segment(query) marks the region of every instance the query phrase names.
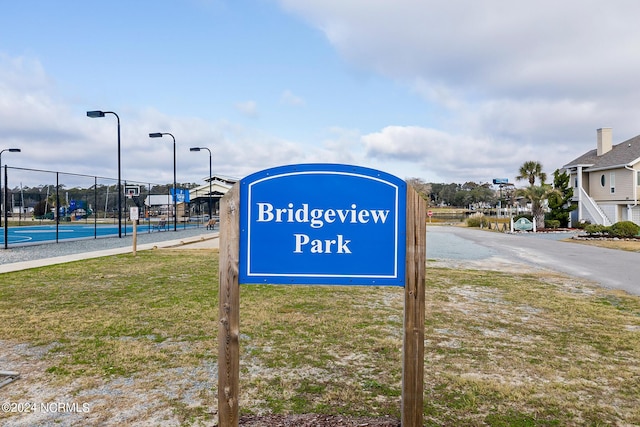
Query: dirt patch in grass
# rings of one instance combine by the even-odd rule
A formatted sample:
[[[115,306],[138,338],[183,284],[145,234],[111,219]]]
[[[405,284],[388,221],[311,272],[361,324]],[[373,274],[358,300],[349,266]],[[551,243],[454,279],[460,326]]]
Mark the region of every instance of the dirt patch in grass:
[[[1,275],[0,286],[0,370],[19,371],[22,378],[0,389],[3,402],[63,405],[63,410],[0,412],[0,424],[9,426],[56,425],[211,426],[217,424],[217,251],[208,250],[156,250],[140,252],[134,260],[129,254]],[[477,269],[478,265],[428,264],[425,354],[425,393],[424,418],[426,425],[524,425],[528,426],[639,425],[640,419],[637,397],[640,393],[640,299],[620,292],[603,290],[579,280],[494,260],[493,267],[503,271]],[[241,426],[398,426],[400,413],[403,290],[392,288],[279,286],[243,286],[241,290]]]
[[[400,427],[400,421],[386,417],[380,417],[376,418],[368,417],[352,417],[331,415],[313,414],[304,414],[302,415],[271,415],[259,416],[251,415],[243,416],[240,420],[239,425],[246,427],[348,427]]]

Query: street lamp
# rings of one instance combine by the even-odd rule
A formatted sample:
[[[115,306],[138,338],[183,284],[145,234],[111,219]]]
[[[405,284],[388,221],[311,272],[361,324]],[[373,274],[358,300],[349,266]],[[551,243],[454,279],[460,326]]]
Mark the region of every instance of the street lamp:
[[[5,226],[4,235],[4,248],[7,249],[8,247],[8,237],[6,228],[7,224],[7,205],[8,193],[6,181],[5,180],[5,185],[4,192],[2,193],[3,201],[0,205],[2,205],[3,209],[2,215],[0,215],[0,227],[2,224],[2,217],[4,217]],[[21,149],[17,148],[9,148],[0,150],[0,192],[2,192],[2,167],[1,157],[3,152],[21,152]],[[5,178],[6,176],[6,168],[5,170]]]
[[[92,118],[100,118],[105,117],[106,114],[112,114],[116,117],[117,121],[117,132],[118,144],[117,148],[118,160],[118,186],[117,184],[118,192],[118,237],[121,238],[122,236],[122,197],[121,174],[121,148],[120,125],[120,121],[119,116],[115,112],[109,111],[93,110],[95,111],[87,111],[86,116]]]
[[[212,155],[211,150],[206,147],[194,147],[190,148],[190,152],[198,152],[202,150],[207,150],[209,153],[209,189],[208,206],[208,210],[209,220],[213,219],[212,218]]]
[[[176,201],[177,197],[176,171],[176,144],[175,137],[170,133],[149,133],[149,138],[160,138],[164,135],[168,135],[172,137],[173,141],[173,178],[174,176],[173,183],[173,200],[174,210],[173,214],[174,218],[174,231],[177,231],[177,205]]]

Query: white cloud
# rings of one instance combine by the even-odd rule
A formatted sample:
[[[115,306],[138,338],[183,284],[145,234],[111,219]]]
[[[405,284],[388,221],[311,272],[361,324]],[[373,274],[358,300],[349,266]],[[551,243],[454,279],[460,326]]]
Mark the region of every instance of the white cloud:
[[[24,58],[9,58],[0,56],[0,127],[3,136],[2,147],[19,147],[23,152],[3,158],[3,163],[16,167],[113,178],[117,178],[117,122],[115,116],[108,114],[103,118],[94,119],[86,117],[86,106],[74,110],[66,100],[57,98],[51,80],[37,61]],[[209,173],[208,160],[202,153],[191,153],[188,148],[194,146],[211,148],[214,173],[236,177],[240,177],[269,165],[290,163],[293,159],[303,159],[307,154],[296,144],[256,132],[227,121],[210,122],[199,118],[171,116],[152,109],[141,110],[123,107],[118,113],[121,123],[121,164],[123,180],[157,183],[173,182],[173,140],[168,136],[157,139],[148,138],[149,132],[170,132],[176,137],[177,181],[182,182],[203,178]],[[24,185],[55,184],[55,175],[38,172],[24,172],[18,177],[13,176],[12,182],[25,181]],[[240,105],[246,113],[257,114],[256,102],[249,101]]]
[[[347,2],[335,0],[279,1],[284,8],[320,29],[345,60],[359,69],[370,70],[400,82],[423,98],[437,128],[426,126],[387,126],[362,138],[368,155],[377,159],[400,160],[408,167],[415,165],[444,177],[490,179],[493,170],[517,172],[518,165],[527,160],[540,160],[549,173],[595,145],[595,129],[611,125],[621,141],[640,133],[637,125],[639,88],[636,83],[640,70],[640,56],[634,54],[640,44],[640,30],[635,19],[640,13],[640,3],[630,0],[608,3],[593,0],[560,2],[544,0],[534,3],[466,0],[453,2],[414,0],[354,0]]]
[[[267,167],[300,162],[341,162],[376,167],[401,176],[414,176],[443,181],[488,181],[495,177],[512,176],[525,160],[540,160],[548,173],[595,146],[595,129],[605,126],[614,128],[614,143],[638,135],[638,90],[640,30],[636,23],[640,2],[629,0],[605,3],[592,0],[556,2],[544,0],[534,3],[462,0],[454,2],[427,0],[303,0],[278,0],[283,8],[317,28],[350,67],[345,77],[326,81],[318,77],[343,72],[338,66],[328,72],[317,63],[295,68],[284,50],[268,58],[279,79],[261,69],[261,80],[237,82],[225,81],[225,101],[208,110],[181,106],[177,99],[171,113],[123,103],[149,96],[143,89],[110,107],[107,103],[65,98],[40,60],[24,56],[13,57],[0,53],[0,130],[3,137],[2,146],[19,146],[24,152],[10,158],[14,165],[115,177],[116,169],[116,131],[114,118],[90,119],[84,115],[87,108],[116,108],[121,117],[123,175],[132,179],[166,182],[173,181],[171,139],[150,140],[147,132],[172,132],[177,138],[178,180],[191,180],[208,174],[208,159],[201,153],[189,153],[189,146],[207,146],[213,150],[213,172],[239,177]],[[327,119],[333,103],[338,106],[342,97],[360,93],[345,86],[355,81],[359,88],[375,88],[360,109]],[[80,99],[88,89],[71,81],[73,63],[67,71],[55,66],[62,85]],[[305,88],[304,97],[287,87],[300,88],[299,81],[312,81],[319,87]],[[208,118],[179,115],[180,108],[188,108]],[[230,121],[234,109],[252,120]],[[219,63],[220,69],[243,69],[239,64]],[[287,80],[290,68],[303,80]],[[234,6],[214,0],[212,4],[232,10]],[[288,135],[308,135],[308,140],[296,141]],[[375,84],[360,76],[375,73]],[[45,44],[32,47],[46,52]]]
[[[286,90],[282,93],[281,98],[281,102],[284,104],[294,106],[301,106],[305,105],[305,103],[304,99],[294,94],[294,93],[289,90]]]
[[[416,0],[354,0],[349,2],[318,0],[304,1],[280,0],[284,7],[301,16],[323,31],[330,42],[350,61],[368,69],[373,68],[391,77],[402,79],[422,78],[436,84],[455,85],[470,89],[508,92],[552,88],[568,93],[605,81],[619,91],[624,89],[624,84],[611,77],[632,78],[640,62],[640,58],[632,54],[640,41],[640,34],[636,27],[635,17],[640,11],[640,3],[630,0],[607,4],[594,0],[557,2],[550,0],[542,0],[536,3],[506,2],[500,0],[447,2]],[[627,68],[618,66],[621,57],[626,57]]]
[[[25,90],[38,91],[50,86],[51,82],[44,70],[40,62],[34,59],[25,57],[11,57],[0,52],[0,85],[7,88],[11,87],[15,90]]]
[[[257,102],[252,100],[247,100],[249,101],[237,102],[235,105],[236,109],[244,115],[248,117],[254,118],[259,115],[258,109]]]
[[[369,157],[417,164],[422,169],[423,175],[429,179],[443,179],[449,182],[464,182],[468,181],[487,182],[500,175],[506,166],[518,161],[518,157],[524,154],[514,143],[507,140],[497,141],[490,138],[473,138],[463,135],[453,135],[437,130],[413,126],[389,126],[378,132],[362,136],[362,141]]]

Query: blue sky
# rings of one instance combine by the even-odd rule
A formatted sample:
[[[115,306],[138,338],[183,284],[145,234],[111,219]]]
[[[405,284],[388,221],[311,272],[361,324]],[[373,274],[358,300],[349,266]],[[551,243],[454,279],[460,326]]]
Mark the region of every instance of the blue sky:
[[[85,111],[96,109],[115,111],[121,118],[123,175],[125,179],[165,183],[173,180],[171,139],[148,139],[149,132],[171,132],[177,139],[178,182],[200,182],[208,173],[208,160],[203,153],[190,153],[189,146],[208,146],[213,152],[214,173],[238,178],[265,168],[294,163],[319,162],[347,163],[380,169],[403,178],[416,177],[432,182],[489,182],[494,178],[514,178],[520,165],[528,160],[541,161],[547,174],[595,146],[597,127],[613,127],[614,144],[640,134],[637,77],[640,73],[640,29],[634,19],[640,15],[640,1],[624,0],[604,3],[593,0],[542,1],[531,4],[495,0],[446,2],[427,0],[154,0],[95,2],[25,0],[4,4],[0,20],[0,148],[19,147],[22,153],[6,153],[1,160],[13,166],[113,177],[117,176],[115,118],[88,119]]]

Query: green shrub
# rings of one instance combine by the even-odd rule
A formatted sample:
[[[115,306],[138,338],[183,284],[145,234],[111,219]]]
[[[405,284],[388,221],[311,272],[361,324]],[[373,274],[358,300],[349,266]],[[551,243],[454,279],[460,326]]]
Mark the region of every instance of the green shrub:
[[[630,221],[622,221],[616,223],[611,226],[611,234],[616,237],[625,238],[637,236],[640,231],[640,226]]]
[[[469,217],[466,221],[468,227],[488,227],[489,225],[489,221],[486,217],[482,215],[483,216],[477,216]]]
[[[588,224],[584,226],[584,228],[585,232],[589,235],[608,235],[610,232],[610,227],[605,226],[600,224]]]
[[[580,229],[586,229],[587,226],[592,224],[591,223],[591,222],[587,220],[583,220],[574,225],[575,228]]]
[[[545,228],[556,229],[560,227],[560,221],[558,220],[546,220],[545,223]]]

